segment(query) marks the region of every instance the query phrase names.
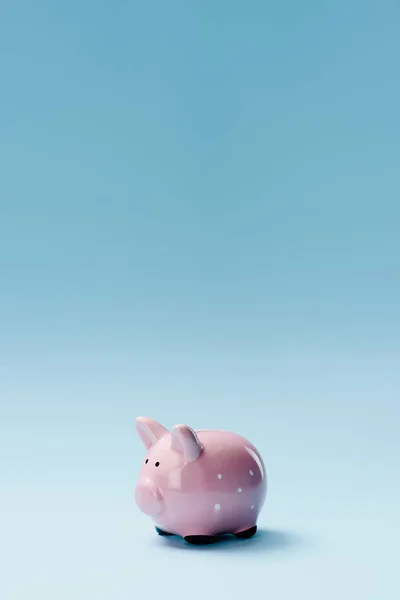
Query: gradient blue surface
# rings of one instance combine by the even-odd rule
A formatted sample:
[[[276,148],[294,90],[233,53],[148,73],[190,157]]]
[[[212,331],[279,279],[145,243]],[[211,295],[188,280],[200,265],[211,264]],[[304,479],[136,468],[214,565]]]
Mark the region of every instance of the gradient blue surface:
[[[398,600],[400,357],[400,160],[399,5],[394,2],[197,2],[33,2],[5,0],[0,7],[0,466],[0,599],[5,600],[124,600],[136,598],[229,598]],[[270,490],[256,539],[199,549],[157,538],[150,522],[134,506],[133,493],[144,450],[132,427],[138,414],[151,415],[168,426],[184,421],[195,428],[219,427],[245,434],[260,450],[268,467]]]

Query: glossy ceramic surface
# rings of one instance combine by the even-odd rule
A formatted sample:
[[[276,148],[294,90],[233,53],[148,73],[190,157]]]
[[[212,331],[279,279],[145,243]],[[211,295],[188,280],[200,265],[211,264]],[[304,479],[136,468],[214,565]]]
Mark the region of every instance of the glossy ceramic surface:
[[[210,537],[226,533],[242,534],[247,537],[246,532],[255,533],[257,520],[265,500],[267,491],[267,481],[264,463],[256,448],[246,439],[234,433],[220,430],[202,430],[196,431],[185,425],[176,425],[170,432],[158,422],[148,417],[137,417],[136,428],[147,450],[143,463],[135,493],[136,501],[141,511],[153,519],[160,533],[176,534],[183,537],[198,536]]]

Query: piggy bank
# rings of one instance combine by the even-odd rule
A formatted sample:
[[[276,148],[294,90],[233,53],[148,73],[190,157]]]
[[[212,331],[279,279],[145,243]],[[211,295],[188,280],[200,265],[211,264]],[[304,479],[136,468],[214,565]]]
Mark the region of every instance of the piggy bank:
[[[186,542],[193,544],[207,544],[217,541],[223,534],[232,534],[241,538],[250,538],[256,533],[258,517],[266,498],[267,482],[264,463],[256,448],[242,436],[223,430],[194,430],[186,425],[176,425],[169,431],[162,425],[149,417],[137,417],[136,429],[147,451],[144,459],[135,493],[135,499],[141,511],[152,518],[156,525],[155,529],[159,535],[175,535],[183,537]]]

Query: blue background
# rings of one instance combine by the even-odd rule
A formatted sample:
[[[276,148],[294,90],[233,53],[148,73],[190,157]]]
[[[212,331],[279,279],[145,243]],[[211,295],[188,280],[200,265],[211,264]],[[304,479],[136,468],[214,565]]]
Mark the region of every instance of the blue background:
[[[37,2],[2,0],[0,11],[0,593],[1,600],[123,600],[137,598],[217,598],[398,599],[400,331],[400,155],[399,4],[393,1],[281,2],[219,0],[154,2]],[[150,521],[134,505],[134,488],[144,452],[133,426],[136,415],[151,415],[169,427],[182,421],[196,428],[226,428],[247,436],[261,451],[268,469],[270,487],[257,538],[244,542],[224,542],[219,547],[195,549],[156,537]]]

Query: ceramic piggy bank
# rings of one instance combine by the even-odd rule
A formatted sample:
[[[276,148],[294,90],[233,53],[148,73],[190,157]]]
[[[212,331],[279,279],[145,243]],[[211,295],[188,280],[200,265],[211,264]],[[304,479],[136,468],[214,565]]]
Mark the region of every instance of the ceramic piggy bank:
[[[147,450],[135,494],[136,501],[142,512],[153,518],[159,535],[179,535],[191,544],[206,544],[216,541],[221,535],[229,533],[242,538],[249,538],[257,532],[257,520],[266,497],[267,483],[265,468],[262,458],[254,446],[240,435],[222,430],[194,430],[185,425],[175,425],[170,432],[157,421],[147,417],[137,417],[136,428]]]

